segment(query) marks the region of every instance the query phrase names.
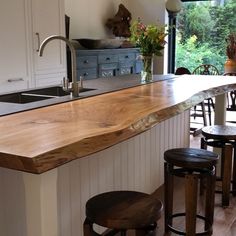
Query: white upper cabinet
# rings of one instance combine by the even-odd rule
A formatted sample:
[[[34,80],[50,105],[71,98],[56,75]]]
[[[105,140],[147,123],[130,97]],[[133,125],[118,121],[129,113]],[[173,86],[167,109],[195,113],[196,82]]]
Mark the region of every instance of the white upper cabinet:
[[[28,29],[27,22],[28,24],[27,11],[27,6],[25,0],[8,0],[1,3],[0,12],[0,77],[0,93],[3,93],[16,90],[23,89],[27,88],[29,83],[30,75],[29,56],[30,56],[28,48]]]
[[[8,0],[1,3],[0,12],[0,93],[3,93],[35,87],[59,84],[66,73],[66,55],[64,42],[56,41],[49,42],[44,51],[43,57],[38,57],[38,49],[41,42],[47,37],[54,34],[64,35],[64,4],[63,0]]]
[[[50,74],[57,74],[61,72],[65,72],[65,43],[61,41],[57,40],[49,42],[46,46],[44,50],[43,57],[38,57],[38,51],[40,43],[46,38],[51,35],[65,35],[64,24],[64,9],[62,0],[32,0],[32,17],[33,51],[35,67],[35,71],[36,79],[41,75]]]

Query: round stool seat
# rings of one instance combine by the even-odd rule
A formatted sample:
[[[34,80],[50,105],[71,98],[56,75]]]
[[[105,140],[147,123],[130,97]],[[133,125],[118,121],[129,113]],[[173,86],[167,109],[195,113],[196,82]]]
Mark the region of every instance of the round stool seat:
[[[195,169],[210,168],[216,164],[218,159],[218,155],[212,152],[203,149],[187,148],[175,148],[177,149],[173,149],[167,150],[164,154],[164,158],[166,162],[171,164],[175,166],[190,169]]]
[[[145,227],[156,222],[160,218],[162,209],[162,202],[151,195],[144,193],[132,191],[111,191],[113,192],[108,192],[97,195],[88,200],[86,204],[86,217],[92,222],[104,227],[112,229],[137,229]]]
[[[214,125],[212,126],[207,126],[202,128],[202,135],[207,139],[212,139],[229,140],[236,140],[236,127],[232,126],[224,125]]]

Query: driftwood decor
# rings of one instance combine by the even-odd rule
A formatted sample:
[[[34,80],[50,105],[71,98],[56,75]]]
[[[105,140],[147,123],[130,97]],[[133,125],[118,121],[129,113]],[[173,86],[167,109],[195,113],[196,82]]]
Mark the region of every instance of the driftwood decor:
[[[125,7],[122,3],[121,5],[120,3],[118,11],[114,17],[110,19],[107,20],[106,25],[108,28],[112,30],[114,35],[118,37],[130,37],[130,24],[131,18],[132,20],[131,14]]]

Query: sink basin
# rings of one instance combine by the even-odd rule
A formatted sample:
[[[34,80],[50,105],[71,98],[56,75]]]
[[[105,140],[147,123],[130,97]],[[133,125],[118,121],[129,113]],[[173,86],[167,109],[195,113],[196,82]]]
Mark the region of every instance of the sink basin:
[[[56,87],[51,87],[40,89],[33,90],[29,91],[27,91],[27,94],[32,94],[45,95],[57,97],[63,96],[70,95],[70,93],[63,90],[62,87],[58,86],[54,86]],[[79,94],[80,93],[93,90],[95,89],[87,88],[80,88],[79,90]]]
[[[63,90],[62,87],[58,86],[54,86],[56,87],[50,87],[38,89],[30,90],[22,92],[12,93],[13,94],[0,95],[0,102],[13,103],[22,104],[34,102],[43,100],[65,96],[70,95],[70,93]],[[81,93],[93,90],[95,89],[87,88],[80,88],[79,93]]]
[[[70,95],[70,93],[63,90],[62,87],[58,86],[54,87],[51,87],[39,89],[27,91],[27,94],[32,94],[43,95],[56,96],[58,97],[63,96]]]
[[[23,93],[15,93],[13,94],[9,94],[0,96],[0,102],[12,103],[23,104],[33,102],[39,101],[51,98],[52,97],[45,96],[41,96],[37,95],[33,96]]]

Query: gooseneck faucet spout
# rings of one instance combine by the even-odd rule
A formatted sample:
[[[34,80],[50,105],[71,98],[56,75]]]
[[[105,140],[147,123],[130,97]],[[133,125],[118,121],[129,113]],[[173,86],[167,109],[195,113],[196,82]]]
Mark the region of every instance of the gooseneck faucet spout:
[[[71,52],[71,63],[72,81],[72,86],[71,90],[72,94],[74,97],[78,97],[79,95],[79,90],[77,80],[76,62],[76,52],[74,47],[70,41],[66,38],[62,36],[56,35],[52,35],[45,39],[40,46],[39,51],[39,56],[42,56],[43,54],[44,49],[48,42],[49,42],[56,39],[64,41],[68,46]]]

